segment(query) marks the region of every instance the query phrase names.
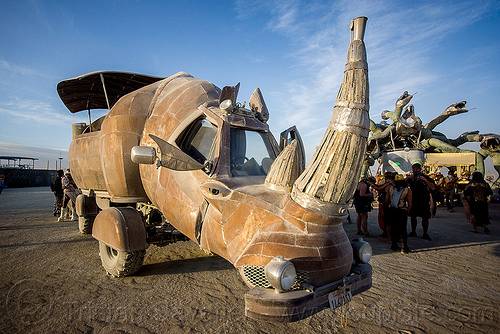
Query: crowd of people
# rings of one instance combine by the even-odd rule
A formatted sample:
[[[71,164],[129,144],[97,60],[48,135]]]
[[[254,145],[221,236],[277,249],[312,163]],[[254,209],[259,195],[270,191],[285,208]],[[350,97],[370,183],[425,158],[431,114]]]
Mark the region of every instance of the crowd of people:
[[[53,211],[54,216],[58,217],[58,222],[67,221],[74,221],[78,220],[78,216],[76,212],[76,199],[79,193],[79,191],[72,177],[69,168],[63,171],[62,169],[57,171],[57,175],[51,185],[51,189],[55,196]]]
[[[412,165],[412,170],[406,176],[392,172],[387,172],[376,177],[364,178],[359,181],[353,199],[353,204],[357,213],[356,227],[358,235],[367,237],[371,236],[368,231],[368,213],[372,211],[372,204],[377,197],[378,205],[378,224],[382,232],[381,236],[386,237],[393,251],[410,252],[408,237],[417,237],[418,217],[421,222],[423,231],[422,238],[431,241],[432,239],[429,234],[429,219],[435,216],[437,205],[446,206],[448,211],[454,212],[455,202],[458,197],[463,205],[466,219],[472,226],[472,232],[478,233],[478,227],[483,228],[484,233],[488,233],[489,217],[488,204],[492,191],[481,172],[476,171],[471,174],[463,174],[460,180],[451,168],[445,178],[439,173],[428,175],[424,172],[422,164],[417,162]],[[407,231],[407,225],[408,217],[410,217],[410,232]]]

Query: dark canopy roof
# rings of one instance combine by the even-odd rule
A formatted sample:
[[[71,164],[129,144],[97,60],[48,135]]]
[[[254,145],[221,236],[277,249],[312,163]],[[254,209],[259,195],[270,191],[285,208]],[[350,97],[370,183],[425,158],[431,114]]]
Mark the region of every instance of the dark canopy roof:
[[[65,105],[73,114],[82,110],[101,109],[108,109],[108,105],[106,101],[106,94],[108,98],[110,108],[123,96],[131,92],[165,78],[125,72],[105,71],[96,71],[59,82],[57,86],[58,94]],[[103,80],[106,91],[105,95],[103,87]]]
[[[0,160],[38,160],[38,158],[26,157],[9,156],[0,156]]]

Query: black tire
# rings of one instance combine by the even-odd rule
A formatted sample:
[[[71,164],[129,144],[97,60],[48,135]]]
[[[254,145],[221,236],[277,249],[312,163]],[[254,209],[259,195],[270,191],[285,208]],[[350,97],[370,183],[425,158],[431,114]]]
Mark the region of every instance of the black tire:
[[[131,275],[138,271],[142,266],[145,254],[145,250],[131,252],[119,251],[111,247],[100,241],[99,244],[99,248],[102,265],[108,274],[114,277],[122,277],[126,276]]]
[[[83,217],[85,216],[80,216],[79,219],[79,230],[81,234],[91,234],[92,232],[92,228],[95,217],[96,216],[89,216]]]

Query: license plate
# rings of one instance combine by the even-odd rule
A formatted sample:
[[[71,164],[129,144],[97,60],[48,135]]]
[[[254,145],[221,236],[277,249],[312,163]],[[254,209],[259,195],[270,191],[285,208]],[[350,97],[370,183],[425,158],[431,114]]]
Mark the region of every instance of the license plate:
[[[328,297],[329,301],[330,307],[332,310],[337,308],[343,305],[352,300],[352,295],[351,291],[349,288],[345,289],[344,293],[343,294],[341,290],[337,290],[333,292],[329,293]]]

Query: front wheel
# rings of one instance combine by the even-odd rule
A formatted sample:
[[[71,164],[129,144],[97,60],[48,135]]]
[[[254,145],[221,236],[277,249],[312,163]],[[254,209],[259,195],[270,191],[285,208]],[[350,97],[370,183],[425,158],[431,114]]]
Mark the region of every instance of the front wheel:
[[[144,258],[145,254],[145,250],[142,250],[133,252],[119,251],[111,247],[100,241],[99,246],[100,256],[102,264],[108,274],[114,277],[122,277],[134,274],[136,272],[139,270],[143,263]]]

